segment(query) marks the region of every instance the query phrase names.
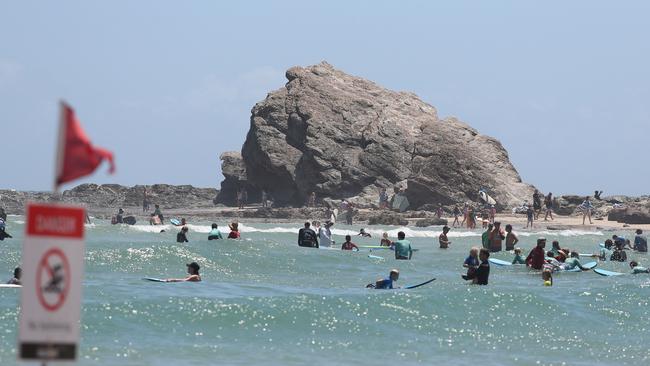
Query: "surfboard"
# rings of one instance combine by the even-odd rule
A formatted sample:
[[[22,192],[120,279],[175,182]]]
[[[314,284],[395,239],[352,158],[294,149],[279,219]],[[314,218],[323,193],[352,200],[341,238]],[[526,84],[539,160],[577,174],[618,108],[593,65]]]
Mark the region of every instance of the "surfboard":
[[[510,262],[494,258],[489,258],[488,261],[492,264],[499,266],[510,266],[513,264]]]
[[[181,221],[175,218],[171,218],[173,219],[170,219],[170,223],[176,226],[180,226],[181,225]]]
[[[597,262],[589,262],[582,265],[583,268],[592,269],[593,269],[597,266]],[[563,272],[582,272],[583,270],[577,267],[574,268],[566,270],[563,270]]]
[[[419,284],[414,285],[410,285],[403,288],[405,289],[413,289],[430,283],[437,279],[435,278],[434,278],[427,281],[423,282]]]
[[[624,275],[624,273],[617,272],[605,270],[603,269],[597,268],[593,270],[596,273],[602,276],[615,276]]]
[[[335,208],[332,212],[330,219],[330,220],[332,223],[336,223],[336,222],[338,215],[339,212],[337,208]]]
[[[155,282],[167,282],[166,280],[157,278],[146,277],[142,279],[145,280]]]
[[[21,285],[9,284],[0,284],[0,288],[19,288],[23,287]]]
[[[359,246],[359,248],[377,249],[390,249],[390,247],[382,246]]]
[[[369,254],[368,257],[368,258],[373,259],[380,260],[384,260],[384,258],[380,256],[377,256]]]

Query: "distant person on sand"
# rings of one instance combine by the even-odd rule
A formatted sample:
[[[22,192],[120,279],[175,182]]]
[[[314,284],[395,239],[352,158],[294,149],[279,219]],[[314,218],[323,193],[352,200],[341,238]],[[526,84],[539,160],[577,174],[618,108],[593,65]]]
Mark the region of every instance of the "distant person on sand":
[[[534,223],[535,215],[533,207],[529,206],[528,205],[526,213],[527,217],[527,221],[526,228],[529,228],[530,226],[531,230],[534,226]]]
[[[150,207],[150,204],[148,199],[146,187],[143,187],[143,202],[142,200],[143,213],[149,211]]]
[[[382,234],[382,238],[380,242],[380,246],[387,247],[391,247],[393,244],[393,242],[389,239],[387,231]]]
[[[187,227],[183,227],[177,234],[177,239],[175,240],[179,243],[182,243],[189,242],[188,238],[187,237],[188,229]]]
[[[223,238],[222,234],[218,228],[218,225],[215,223],[214,222],[211,226],[211,230],[208,235],[208,240],[216,240],[223,239]]]
[[[398,234],[398,240],[394,244],[395,258],[399,260],[410,260],[412,257],[412,249],[410,241],[406,240],[404,232],[400,231]]]
[[[153,214],[157,216],[160,220],[160,223],[163,224],[164,224],[164,217],[162,213],[159,205],[157,204],[156,203],[154,212]]]
[[[164,280],[167,282],[199,282],[202,280],[200,275],[199,273],[200,267],[197,262],[193,262],[186,265],[187,267],[188,277],[181,279],[170,279]]]
[[[462,211],[463,215],[463,219],[461,223],[460,224],[461,227],[465,224],[468,219],[468,216],[469,208],[467,203],[464,203],[464,206]]]
[[[455,227],[456,227],[457,223],[459,227],[463,225],[459,222],[459,216],[461,215],[461,211],[458,206],[459,205],[455,205],[453,210],[454,220],[452,226]]]
[[[372,235],[366,232],[364,228],[361,228],[359,233],[356,235],[359,236],[371,238],[372,236]]]
[[[483,248],[489,249],[490,244],[489,243],[489,238],[490,234],[493,229],[493,224],[489,224],[486,231],[482,233],[482,244]]]
[[[490,265],[488,260],[491,253],[485,248],[481,248],[479,254],[479,259],[481,262],[479,266],[476,271],[476,275],[473,280],[473,284],[482,285],[488,285],[488,282],[490,270]]]
[[[581,209],[583,213],[583,225],[585,225],[585,218],[589,217],[589,223],[593,225],[591,217],[593,208],[593,206],[590,200],[589,196],[588,195],[580,206]]]
[[[439,236],[439,242],[440,248],[445,249],[449,248],[449,246],[451,243],[448,238],[447,235],[449,233],[450,229],[448,226],[444,226],[442,232]]]
[[[228,239],[240,239],[240,233],[238,227],[238,222],[232,222],[229,226],[230,230],[231,230],[228,236]]]
[[[397,269],[393,269],[392,271],[391,269],[389,276],[386,278],[378,280],[373,284],[369,284],[365,287],[367,288],[380,289],[393,289],[395,288],[393,284],[395,282],[399,279],[399,272]]]
[[[14,270],[13,278],[8,281],[7,280],[7,284],[14,285],[22,285],[21,281],[22,271],[20,267],[16,267]]]
[[[490,205],[489,210],[489,220],[492,224],[493,223],[495,222],[496,214],[496,208],[494,205]]]
[[[513,228],[511,224],[507,224],[505,228],[506,234],[506,251],[509,251],[514,250],[516,245],[519,241],[518,236],[513,232]]]
[[[262,207],[268,207],[268,199],[266,190],[262,190],[262,200],[261,198]]]
[[[603,192],[602,190],[600,191],[596,190],[594,193],[594,198],[597,200],[601,200],[601,196]]]
[[[348,203],[346,214],[346,224],[349,225],[353,225],[354,209],[353,205],[350,203]]]
[[[647,238],[641,234],[643,234],[643,232],[640,228],[636,230],[636,235],[634,241],[634,245],[632,249],[639,252],[646,252],[648,251],[647,246]]]
[[[435,216],[439,219],[442,217],[443,213],[443,209],[442,204],[439,204],[436,210]]]
[[[318,248],[319,246],[317,237],[316,232],[309,227],[311,226],[309,222],[305,222],[304,227],[299,230],[298,237],[298,245],[302,247],[307,247]]]
[[[387,193],[386,188],[381,188],[379,194],[379,208],[382,209],[386,209],[388,208],[389,198]]]
[[[553,222],[553,201],[552,194],[550,191],[545,197],[544,201],[545,209],[546,209],[544,221],[548,221],[548,218],[550,214],[550,218]]]
[[[533,209],[535,213],[535,219],[539,219],[539,214],[541,210],[541,202],[540,193],[536,188],[532,196],[533,200]]]
[[[308,200],[308,207],[316,207],[316,194],[315,192],[311,192],[311,193]]]
[[[476,228],[476,221],[474,209],[472,206],[469,206],[467,216],[467,228],[472,229]]]
[[[319,235],[320,246],[326,247],[330,247],[331,246],[335,243],[332,239],[331,226],[333,226],[332,222],[328,220],[325,223],[319,230],[318,237]]]
[[[493,229],[490,233],[489,238],[490,245],[489,250],[491,252],[500,252],[502,249],[502,242],[505,238],[505,233],[504,233],[500,222],[496,221]]]
[[[342,245],[341,249],[344,250],[351,250],[355,249],[358,251],[359,249],[357,245],[351,242],[351,237],[350,235],[346,235],[345,237],[345,241]]]
[[[530,252],[526,259],[527,265],[533,269],[540,270],[542,269],[545,262],[545,257],[546,253],[545,253],[544,249],[546,242],[546,238],[539,238],[537,241],[537,246],[533,249]]]

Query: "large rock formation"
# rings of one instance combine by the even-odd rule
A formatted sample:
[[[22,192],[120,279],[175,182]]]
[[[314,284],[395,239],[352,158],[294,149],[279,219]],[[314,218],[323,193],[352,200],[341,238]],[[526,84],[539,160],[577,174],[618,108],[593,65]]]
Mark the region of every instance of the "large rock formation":
[[[428,203],[450,204],[467,201],[478,201],[478,188],[486,188],[502,207],[519,205],[531,196],[533,187],[524,183],[509,160],[507,152],[497,140],[480,134],[468,125],[454,118],[439,119],[436,109],[411,93],[388,90],[370,81],[344,73],[324,62],[310,67],[293,67],[286,72],[287,85],[271,93],[253,107],[249,131],[242,149],[242,160],[230,159],[231,153],[223,161],[225,180],[218,201],[225,202],[233,193],[230,183],[236,180],[254,190],[266,189],[279,205],[302,205],[313,190],[319,197],[367,199],[375,202],[379,188],[407,187],[405,191],[413,209]]]

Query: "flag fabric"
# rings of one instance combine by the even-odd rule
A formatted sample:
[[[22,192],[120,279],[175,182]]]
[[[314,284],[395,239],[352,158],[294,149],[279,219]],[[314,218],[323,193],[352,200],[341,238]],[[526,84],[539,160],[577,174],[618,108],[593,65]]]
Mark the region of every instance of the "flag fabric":
[[[55,183],[55,191],[61,185],[65,183],[90,174],[100,165],[102,161],[106,160],[110,163],[109,173],[113,173],[115,169],[113,158],[113,153],[105,149],[93,146],[91,142],[83,130],[80,123],[75,114],[74,110],[64,102],[62,101],[60,122]]]

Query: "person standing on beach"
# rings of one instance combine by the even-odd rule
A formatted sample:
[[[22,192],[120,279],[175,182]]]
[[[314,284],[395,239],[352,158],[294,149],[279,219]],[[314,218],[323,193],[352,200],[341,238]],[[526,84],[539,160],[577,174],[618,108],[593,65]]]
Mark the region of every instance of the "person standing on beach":
[[[448,249],[451,242],[448,238],[447,235],[449,233],[450,229],[448,226],[444,226],[442,232],[439,236],[439,245],[441,249]]]
[[[494,223],[495,222],[496,214],[496,208],[494,205],[490,205],[489,210],[489,221],[490,223]]]
[[[533,208],[530,206],[528,206],[527,209],[526,213],[527,217],[527,223],[526,228],[530,227],[532,229],[534,225],[534,222],[535,216]]]
[[[267,206],[268,208],[268,199],[266,190],[262,190],[262,207],[266,208]]]
[[[468,210],[467,219],[467,228],[472,229],[476,228],[476,225],[474,209],[472,206],[469,206]]]
[[[539,191],[536,188],[532,196],[533,200],[533,207],[535,214],[535,219],[539,219],[539,214],[541,210],[541,200]]]
[[[507,224],[505,228],[506,232],[506,251],[509,251],[514,250],[516,245],[519,241],[517,235],[513,232],[513,228],[511,224]]]
[[[461,227],[465,224],[468,218],[468,204],[466,203],[464,203],[464,206],[462,211],[463,215],[463,219],[461,223],[460,224]]]
[[[580,206],[581,209],[583,213],[583,225],[585,225],[585,218],[589,217],[589,222],[591,226],[592,222],[591,216],[593,208],[593,206],[590,200],[591,199],[588,195]]]
[[[387,193],[386,188],[381,188],[379,194],[379,208],[382,209],[387,209],[388,207],[389,198]]]
[[[316,193],[312,191],[309,197],[307,205],[309,206],[307,207],[316,207]]]
[[[412,257],[412,249],[410,241],[406,240],[404,232],[400,231],[398,234],[398,240],[394,243],[395,259],[400,260],[410,260]]]
[[[305,222],[304,227],[299,230],[298,237],[298,246],[304,247],[319,248],[316,232],[309,227],[311,226],[309,222]]]
[[[353,223],[354,212],[354,208],[352,204],[350,203],[349,202],[347,206],[346,217],[346,224],[348,225],[352,225]]]
[[[489,236],[489,252],[500,252],[502,249],[502,242],[505,237],[503,230],[501,228],[501,222],[494,222],[494,227]]]
[[[553,201],[552,194],[550,191],[545,197],[544,204],[546,209],[544,221],[548,221],[548,218],[550,214],[550,217],[551,221],[553,221]]]
[[[457,224],[462,227],[462,225],[459,221],[459,217],[461,214],[461,212],[457,204],[456,204],[453,209],[454,221],[452,225],[452,227],[456,227]]]
[[[440,219],[442,217],[443,213],[443,209],[442,204],[439,204],[438,209],[437,207],[436,212],[435,214],[438,219]]]
[[[143,187],[143,204],[142,202],[143,208],[143,213],[146,212],[148,212],[150,208],[150,205],[147,194],[146,187]]]
[[[490,245],[489,237],[491,232],[493,228],[493,224],[489,224],[486,231],[482,233],[482,244],[483,248],[489,249]]]

